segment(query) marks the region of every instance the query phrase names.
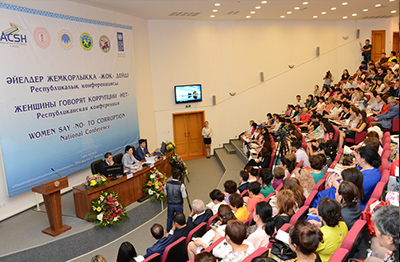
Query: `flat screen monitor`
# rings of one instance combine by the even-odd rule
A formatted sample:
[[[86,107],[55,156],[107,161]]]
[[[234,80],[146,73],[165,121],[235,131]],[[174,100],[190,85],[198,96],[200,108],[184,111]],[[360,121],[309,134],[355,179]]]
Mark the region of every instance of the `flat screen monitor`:
[[[181,85],[175,86],[174,90],[175,94],[175,100],[176,104],[183,103],[197,102],[201,102],[202,100],[202,91],[201,84],[193,84],[191,85]]]
[[[166,143],[164,142],[162,142],[160,150],[161,153],[165,155],[166,145]]]
[[[104,174],[107,177],[115,177],[121,175],[123,175],[124,170],[123,168],[123,164],[113,164],[115,165],[105,167]]]

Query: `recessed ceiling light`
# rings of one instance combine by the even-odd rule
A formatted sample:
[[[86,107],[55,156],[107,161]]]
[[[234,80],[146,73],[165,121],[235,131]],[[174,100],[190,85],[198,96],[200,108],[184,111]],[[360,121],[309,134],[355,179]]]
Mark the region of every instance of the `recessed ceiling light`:
[[[357,16],[357,14],[355,13],[353,13],[352,16]]]
[[[331,10],[336,10],[336,7],[332,7]]]
[[[287,14],[292,14],[292,12],[290,11],[288,11]]]
[[[252,11],[249,13],[254,14],[255,14],[255,11]]]
[[[298,10],[300,9],[300,7],[296,7],[293,9]]]
[[[376,4],[375,7],[381,7],[381,4]]]
[[[212,12],[219,12],[217,11],[219,10],[216,9],[212,10]]]
[[[285,18],[285,16],[283,15],[281,15],[280,18]]]
[[[313,16],[313,18],[318,18],[318,16]]]
[[[363,9],[364,12],[367,12],[369,10],[367,9]]]
[[[220,6],[220,3],[215,3],[215,6]]]
[[[265,4],[267,3],[267,1],[263,1],[260,3]]]
[[[211,18],[214,18],[216,16],[214,15],[210,15]]]
[[[394,0],[388,0],[391,2],[396,1]]]
[[[304,2],[301,4],[306,5],[308,4],[308,2]]]
[[[251,18],[251,16],[246,16],[246,18]]]
[[[343,16],[343,19],[347,19],[348,17],[347,16]]]
[[[261,7],[260,6],[256,6],[255,9],[260,9]]]
[[[343,2],[342,5],[348,5],[348,3],[347,2]]]
[[[396,10],[392,10],[394,11],[391,11],[391,13],[396,13]]]
[[[321,14],[325,15],[327,13],[325,12],[321,12]]]

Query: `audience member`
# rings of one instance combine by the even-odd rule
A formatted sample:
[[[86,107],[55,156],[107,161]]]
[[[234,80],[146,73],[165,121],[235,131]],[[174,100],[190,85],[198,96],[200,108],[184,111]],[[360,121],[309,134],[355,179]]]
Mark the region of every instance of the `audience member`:
[[[213,215],[213,213],[210,209],[206,209],[203,201],[199,199],[195,199],[192,203],[192,211],[188,218],[187,223],[188,225],[192,224],[193,228],[197,226],[201,223],[203,222],[207,222],[209,218]]]
[[[219,189],[215,189],[211,191],[209,195],[211,200],[211,201],[206,207],[212,210],[213,214],[215,215],[218,211],[219,206],[223,204],[227,204],[224,199],[225,196],[224,195]]]
[[[312,172],[311,174],[316,184],[324,177],[325,173],[322,172],[323,164],[323,158],[319,155],[312,155],[311,157],[310,155],[309,161],[311,166]]]
[[[272,236],[273,232],[271,232],[268,235],[265,230],[265,226],[268,222],[272,221],[272,208],[267,202],[263,201],[256,204],[253,220],[255,221],[256,225],[249,227],[247,231],[248,236],[247,240],[251,242],[256,250],[260,247],[267,247],[269,243],[269,237]]]
[[[343,220],[346,224],[349,231],[358,219],[359,220],[362,211],[358,203],[359,195],[359,191],[357,187],[352,183],[348,181],[342,181],[336,193],[336,199],[340,204],[342,208],[341,211]]]
[[[289,177],[285,179],[284,178],[283,185],[282,190],[283,190],[287,189],[292,191],[293,192],[294,198],[297,204],[297,208],[295,209],[302,207],[306,199],[305,195],[304,194],[304,190],[299,181],[296,177]]]
[[[275,206],[278,212],[277,215],[274,216],[273,221],[269,222],[265,225],[265,230],[268,235],[280,229],[282,225],[289,222],[291,217],[294,215],[295,211],[297,208],[297,204],[294,195],[292,191],[287,189],[286,189],[278,191],[277,194],[277,198],[276,196]]]
[[[156,223],[151,227],[150,231],[152,236],[156,239],[156,243],[151,247],[147,248],[146,253],[143,258],[146,258],[155,253],[159,253],[162,256],[166,247],[175,241],[174,237],[170,236],[164,236],[164,230],[162,226],[162,225]]]
[[[173,226],[170,232],[168,233],[171,235],[173,235],[174,239],[177,240],[181,237],[187,237],[190,231],[194,228],[193,224],[186,224],[186,219],[184,214],[182,213],[176,213],[173,218]]]
[[[101,255],[97,255],[93,257],[92,256],[91,262],[107,262],[107,260]]]
[[[310,170],[305,168],[301,168],[296,171],[295,172],[295,178],[297,178],[300,183],[300,184],[304,190],[304,196],[307,198],[309,196],[313,189],[315,185],[315,182],[312,175]]]
[[[264,200],[264,196],[260,193],[261,187],[260,183],[258,182],[251,182],[248,189],[249,191],[249,196],[247,202],[247,209],[249,213],[252,213],[254,211],[256,204]]]
[[[234,193],[229,196],[230,206],[234,212],[235,217],[240,221],[244,221],[244,220],[248,219],[249,214],[247,209],[245,205],[244,207],[244,202],[242,197],[241,195],[237,193]]]
[[[249,175],[247,171],[241,170],[239,176],[239,183],[240,183],[237,189],[241,193],[246,190],[248,190],[249,185],[248,178],[249,180]]]
[[[225,197],[225,201],[228,205],[230,204],[229,199],[230,195],[234,193],[239,192],[237,189],[237,185],[235,181],[231,180],[227,180],[226,182],[225,180],[223,187],[224,185]]]
[[[302,167],[309,167],[310,165],[308,156],[306,152],[302,147],[302,145],[301,141],[296,140],[292,142],[291,147],[292,152],[294,152],[296,157],[296,161],[299,162],[303,161]]]
[[[273,193],[274,191],[274,189],[272,185],[272,181],[274,178],[273,174],[267,169],[265,168],[263,169],[261,169],[259,173],[259,177],[258,181],[261,185],[261,189],[260,192],[265,198],[269,196],[269,194]]]
[[[138,256],[134,247],[130,242],[123,242],[120,246],[118,253],[116,262],[140,262],[144,260],[144,257],[142,256]]]
[[[217,262],[217,261],[215,256],[208,252],[204,252],[197,254],[195,257],[194,262]]]
[[[278,166],[274,169],[273,173],[274,177],[272,185],[275,190],[282,182],[285,177],[285,171],[284,167]],[[282,160],[285,159],[288,161],[290,161],[283,157],[281,160],[281,164],[283,164]]]
[[[379,115],[375,117],[376,123],[377,123],[381,124],[383,128],[390,129],[392,128],[392,120],[395,118],[399,118],[399,104],[397,104],[397,100],[393,97],[389,97],[387,100],[387,105],[388,103],[389,107],[388,111]]]
[[[316,262],[321,261],[319,254],[315,252],[323,238],[323,234],[318,228],[318,227],[310,223],[303,220],[300,220],[295,223],[295,225],[290,228],[289,235],[289,245],[292,250],[296,253],[298,262],[310,261],[314,261]]]

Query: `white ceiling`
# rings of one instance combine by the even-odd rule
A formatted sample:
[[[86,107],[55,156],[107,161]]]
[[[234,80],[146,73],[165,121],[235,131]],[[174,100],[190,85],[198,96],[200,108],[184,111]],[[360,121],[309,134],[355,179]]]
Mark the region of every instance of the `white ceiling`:
[[[395,17],[399,15],[399,0],[268,0],[267,3],[262,3],[262,0],[70,0],[70,1],[114,11],[142,18],[151,19],[170,19],[193,20],[271,20],[279,19],[300,20],[341,20],[346,16],[348,20],[361,19],[371,19]],[[382,5],[379,8],[374,6],[378,4]],[[217,2],[221,6],[214,6]],[[343,2],[347,2],[347,5],[342,5]],[[336,6],[336,10],[330,9]],[[362,11],[367,8],[369,11]],[[326,15],[321,13],[326,11]],[[215,18],[210,16],[215,14]],[[295,10],[296,6],[300,9]],[[251,14],[252,10],[256,13]]]

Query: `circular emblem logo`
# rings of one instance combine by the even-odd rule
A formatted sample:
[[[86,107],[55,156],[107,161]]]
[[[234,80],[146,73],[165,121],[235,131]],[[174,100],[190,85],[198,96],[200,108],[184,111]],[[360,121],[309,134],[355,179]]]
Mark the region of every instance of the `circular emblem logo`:
[[[33,35],[35,43],[41,48],[47,48],[50,44],[51,41],[49,32],[43,27],[37,27],[34,31]]]
[[[93,45],[93,40],[90,34],[85,32],[81,34],[80,39],[80,43],[83,49],[87,51],[90,51],[92,49]]]
[[[67,50],[71,48],[72,47],[72,43],[73,41],[72,36],[70,32],[66,30],[62,30],[59,34],[59,40],[60,44],[63,48]]]
[[[105,35],[102,35],[99,40],[99,44],[100,48],[104,53],[108,53],[110,51],[111,45],[110,47],[110,42],[109,38]]]

